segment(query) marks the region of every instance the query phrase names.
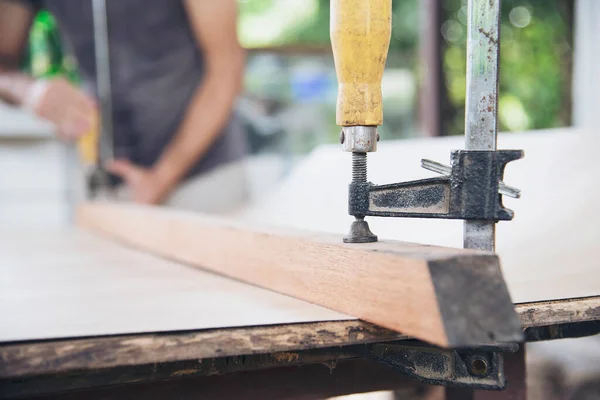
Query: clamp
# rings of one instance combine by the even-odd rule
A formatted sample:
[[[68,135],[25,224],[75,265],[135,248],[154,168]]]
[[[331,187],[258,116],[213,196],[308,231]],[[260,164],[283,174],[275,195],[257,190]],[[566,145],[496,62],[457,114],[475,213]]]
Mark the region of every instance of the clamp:
[[[515,343],[509,343],[490,346],[482,346],[471,349],[441,349],[418,342],[405,342],[379,343],[367,346],[366,356],[381,364],[391,368],[394,370],[428,384],[486,390],[501,390],[506,388],[507,382],[504,370],[504,353],[516,353],[520,346]]]
[[[521,150],[497,150],[500,7],[500,0],[471,0],[467,2],[468,16],[465,133],[466,149],[453,151],[451,155],[451,165],[447,166],[428,160],[422,160],[422,167],[442,174],[442,177],[383,185],[375,185],[367,181],[367,153],[376,151],[379,138],[377,128],[383,121],[381,86],[391,31],[391,0],[334,0],[331,6],[331,38],[339,85],[338,90],[336,121],[342,128],[340,139],[344,151],[352,152],[352,179],[349,190],[349,213],[356,218],[344,240],[348,243],[363,243],[377,241],[364,218],[370,216],[460,219],[464,220],[464,248],[495,251],[495,222],[513,219],[513,212],[502,205],[502,194],[518,198],[520,191],[502,183],[505,165],[509,162],[524,157]]]
[[[491,221],[509,220],[513,219],[513,212],[503,206],[501,194],[516,198],[520,197],[520,191],[503,183],[502,181],[506,164],[523,157],[523,150],[501,150],[497,151],[469,150],[455,150],[451,152],[451,165],[447,166],[430,160],[422,160],[422,167],[444,175],[440,177],[382,185],[376,185],[366,181],[366,151],[374,151],[376,140],[367,147],[363,145],[359,152],[354,151],[358,146],[343,143],[344,149],[353,152],[353,179],[349,186],[349,214],[355,217],[348,236],[343,239],[348,243],[361,243],[377,241],[377,237],[370,231],[367,222],[363,220],[366,216],[432,218]],[[346,141],[347,133],[342,133],[342,142]],[[357,142],[355,137],[352,142]]]

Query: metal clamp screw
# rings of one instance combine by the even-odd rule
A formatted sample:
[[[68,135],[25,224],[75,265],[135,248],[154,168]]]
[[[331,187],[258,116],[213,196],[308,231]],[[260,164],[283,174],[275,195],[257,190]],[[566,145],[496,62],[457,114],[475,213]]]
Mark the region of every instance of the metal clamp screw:
[[[344,151],[360,153],[373,152],[377,150],[377,137],[378,135],[376,126],[344,126],[340,135],[340,141]]]

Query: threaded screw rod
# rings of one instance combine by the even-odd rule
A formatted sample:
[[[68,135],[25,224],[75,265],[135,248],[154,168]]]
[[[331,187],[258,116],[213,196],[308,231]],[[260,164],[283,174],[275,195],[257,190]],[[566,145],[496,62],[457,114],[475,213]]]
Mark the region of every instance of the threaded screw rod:
[[[342,240],[346,243],[364,243],[375,242],[378,240],[376,235],[371,232],[368,223],[364,220],[365,216],[363,215],[354,215],[355,219],[351,226],[349,234]],[[367,153],[363,152],[352,152],[352,182],[360,184],[363,183],[367,183]]]
[[[352,183],[367,183],[367,153],[362,153],[352,152]]]

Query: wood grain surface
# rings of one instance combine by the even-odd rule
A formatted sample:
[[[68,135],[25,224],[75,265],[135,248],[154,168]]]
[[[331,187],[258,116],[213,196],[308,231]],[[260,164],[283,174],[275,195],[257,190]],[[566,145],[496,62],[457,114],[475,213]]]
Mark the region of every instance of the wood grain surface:
[[[365,244],[344,244],[339,236],[299,231],[277,230],[244,226],[231,221],[158,207],[110,203],[88,203],[79,207],[78,225],[151,253],[206,269],[304,300],[443,346],[462,346],[486,343],[492,340],[519,340],[520,327],[500,271],[497,257],[492,254],[465,250],[387,241]]]

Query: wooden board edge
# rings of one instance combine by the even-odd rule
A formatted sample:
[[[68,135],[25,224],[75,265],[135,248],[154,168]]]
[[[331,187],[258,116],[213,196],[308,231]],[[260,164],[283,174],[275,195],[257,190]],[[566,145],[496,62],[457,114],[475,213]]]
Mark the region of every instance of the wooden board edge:
[[[296,351],[329,347],[406,339],[405,335],[359,320],[351,320],[249,327],[216,329],[190,332],[160,333],[53,340],[0,345],[0,379],[12,379],[30,375],[57,373],[86,369],[95,369],[178,361],[193,359],[207,359],[234,356],[272,353],[273,357],[294,357]]]
[[[26,376],[67,372],[76,370],[108,368],[133,365],[256,354],[273,354],[273,357],[294,357],[297,352],[303,350],[408,339],[405,335],[359,320],[351,320],[220,329],[189,332],[159,333],[28,342],[12,344],[0,344],[0,379],[14,379]],[[560,325],[566,323],[596,321],[600,320],[600,296],[591,297],[516,304],[515,308],[524,328]]]
[[[519,317],[523,328],[558,325],[573,322],[583,322],[596,321],[600,320],[600,296],[567,299],[551,300],[543,302],[522,303],[514,305]]]

